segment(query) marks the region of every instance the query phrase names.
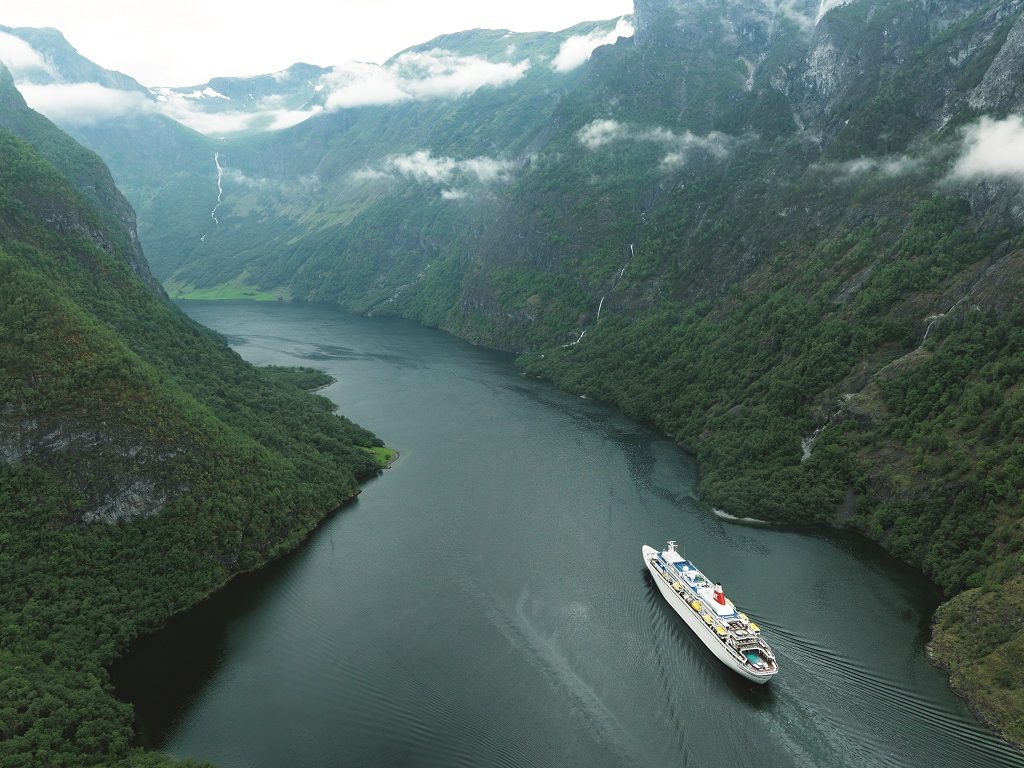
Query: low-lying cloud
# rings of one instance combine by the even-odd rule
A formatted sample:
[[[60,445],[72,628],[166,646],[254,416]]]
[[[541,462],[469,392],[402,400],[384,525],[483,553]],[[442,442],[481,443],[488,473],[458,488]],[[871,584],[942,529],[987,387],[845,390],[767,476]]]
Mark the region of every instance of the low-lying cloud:
[[[835,163],[818,166],[823,169],[835,172],[841,179],[848,180],[870,174],[875,174],[890,177],[896,177],[916,170],[923,165],[923,160],[919,158],[914,158],[904,155],[895,155],[880,157],[869,157],[865,156],[841,163]]]
[[[38,52],[23,39],[0,31],[0,62],[6,65],[16,79],[20,76],[41,72],[51,75],[53,74],[52,68]]]
[[[816,23],[822,19],[829,11],[835,8],[847,4],[853,0],[821,0],[816,20]]]
[[[1012,115],[999,121],[985,116],[977,123],[968,127],[964,133],[963,153],[953,169],[952,176],[959,179],[975,179],[983,177],[1004,177],[1024,179],[1024,116]]]
[[[373,181],[387,179],[405,178],[420,183],[445,187],[440,194],[445,200],[459,200],[470,196],[466,185],[479,184],[487,185],[507,181],[515,169],[515,162],[482,156],[461,160],[445,156],[434,156],[429,150],[420,150],[409,154],[388,156],[376,167],[369,167],[352,172],[351,178],[356,181]]]
[[[587,35],[574,36],[563,41],[558,52],[551,65],[554,70],[560,72],[567,72],[577,68],[589,60],[594,50],[600,46],[614,43],[620,37],[631,37],[634,33],[634,26],[626,19],[621,17],[611,31],[598,30]]]
[[[702,137],[689,131],[679,134],[663,127],[641,128],[609,119],[600,119],[591,122],[577,132],[577,138],[588,150],[595,151],[617,142],[627,141],[652,143],[662,145],[667,151],[660,164],[663,170],[670,170],[685,164],[691,151],[698,149],[703,150],[718,158],[727,156],[734,139],[726,134],[714,131]]]
[[[207,112],[182,98],[159,102],[155,110],[203,134],[216,136],[255,131],[274,131],[292,127],[323,111],[321,107],[316,106],[305,110],[294,110],[265,108],[252,111],[231,111]]]
[[[94,83],[79,83],[75,84],[51,84],[47,85],[19,84],[19,89],[30,107],[42,113],[57,123],[71,125],[91,125],[102,121],[155,111],[154,104],[139,92],[113,89]]]
[[[18,81],[17,86],[30,107],[43,114],[58,124],[70,126],[85,126],[136,115],[161,114],[201,133],[209,135],[225,135],[250,131],[274,131],[293,126],[322,111],[318,106],[308,110],[267,109],[250,112],[231,111],[219,112],[205,112],[184,97],[154,101],[139,92],[114,89],[95,83],[53,84],[41,85]]]
[[[518,62],[494,62],[475,56],[460,56],[441,48],[425,52],[407,52],[385,66],[354,62],[339,66],[323,77],[323,82],[328,92],[326,108],[330,110],[441,98],[453,98],[472,93],[484,87],[500,87],[519,81],[530,67],[530,59],[524,59]]]
[[[488,183],[507,179],[514,168],[514,162],[483,156],[462,160],[442,156],[437,158],[425,149],[410,154],[389,156],[384,163],[384,172],[390,171],[417,181],[441,184],[450,183],[458,177]]]

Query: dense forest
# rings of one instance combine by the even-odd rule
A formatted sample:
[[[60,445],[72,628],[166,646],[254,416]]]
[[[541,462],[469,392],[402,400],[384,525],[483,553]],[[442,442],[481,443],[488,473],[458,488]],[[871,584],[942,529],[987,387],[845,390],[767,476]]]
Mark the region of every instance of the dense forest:
[[[358,492],[357,483],[380,466],[370,449],[381,444],[372,434],[334,413],[332,403],[302,391],[326,383],[315,370],[258,370],[243,362],[218,336],[189,320],[144,279],[149,270],[134,250],[130,214],[101,161],[23,105],[5,70],[0,70],[0,125],[16,128],[23,138],[0,126],[0,582],[0,766],[164,765],[169,759],[133,748],[132,708],[113,697],[106,669],[135,636],[159,627],[167,617],[196,603],[235,574],[258,566],[295,546],[322,519]]]

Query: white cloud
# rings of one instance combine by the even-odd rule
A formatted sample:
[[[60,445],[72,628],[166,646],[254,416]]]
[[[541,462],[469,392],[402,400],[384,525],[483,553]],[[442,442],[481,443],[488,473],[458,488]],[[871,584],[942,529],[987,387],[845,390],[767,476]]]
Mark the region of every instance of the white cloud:
[[[437,49],[429,52],[411,52],[400,55],[393,66],[405,83],[406,87],[415,98],[452,97],[470,93],[486,86],[497,87],[513,83],[522,78],[531,65],[528,58],[516,63],[506,62],[491,62],[476,56],[459,56],[448,51]]]
[[[626,138],[628,134],[624,125],[614,120],[595,120],[585,126],[577,132],[578,140],[590,150],[595,150],[609,143]]]
[[[634,29],[631,23],[624,18],[620,18],[614,28],[609,31],[598,30],[587,35],[574,36],[563,41],[558,52],[551,65],[554,70],[561,72],[568,72],[580,66],[588,60],[595,49],[600,46],[614,43],[620,37],[631,37],[634,33]]]
[[[156,91],[157,100],[153,101],[140,92],[114,89],[95,83],[53,84],[41,85],[19,80],[17,85],[29,106],[45,115],[59,124],[68,125],[90,125],[108,120],[119,119],[133,115],[160,113],[201,133],[217,136],[250,131],[273,131],[291,127],[322,111],[321,106],[308,110],[262,109],[252,112],[231,111],[219,112],[207,112],[201,109],[190,95],[172,94],[163,89]]]
[[[702,149],[719,158],[728,154],[733,139],[724,133],[713,131],[702,137],[687,131],[681,135],[663,127],[639,128],[608,119],[599,119],[591,122],[577,132],[577,139],[588,149],[594,151],[615,142],[622,141],[648,142],[663,145],[667,151],[660,164],[662,170],[668,170],[684,165],[691,150]]]
[[[1024,179],[1024,116],[1012,115],[1000,121],[985,116],[977,123],[968,127],[964,135],[964,151],[951,174],[956,178],[969,179],[981,177],[1010,177]]]
[[[462,161],[458,164],[460,169],[477,177],[480,182],[487,183],[506,179],[513,169],[514,165],[511,161],[506,161],[485,157],[479,157]]]
[[[412,98],[401,86],[399,78],[390,70],[379,65],[355,62],[349,62],[334,69],[324,77],[323,81],[329,92],[326,104],[328,110],[332,110],[373,105],[391,104]]]
[[[354,171],[351,175],[351,179],[358,181],[371,181],[392,178],[392,175],[386,172],[377,169],[369,168]]]
[[[219,136],[250,131],[274,131],[292,127],[323,111],[322,107],[316,106],[306,110],[293,110],[274,108],[271,103],[261,102],[254,111],[244,111],[234,110],[215,112],[206,112],[188,95],[162,93],[158,96],[157,111],[205,135]]]
[[[353,62],[335,68],[322,79],[329,92],[326,103],[328,110],[374,105],[392,104],[404,101],[437,98],[451,98],[471,93],[483,87],[498,87],[514,83],[524,76],[530,65],[529,58],[516,62],[492,62],[476,56],[459,56],[446,50],[437,49],[426,52],[410,52],[402,54],[391,63],[383,66]]]
[[[923,160],[919,158],[912,158],[905,155],[895,155],[880,157],[862,157],[841,163],[827,164],[819,167],[836,170],[844,178],[849,179],[870,173],[891,177],[899,176],[914,171],[923,164]]]
[[[511,162],[482,156],[459,161],[449,157],[434,157],[428,150],[421,150],[410,154],[390,156],[385,162],[385,168],[420,182],[447,183],[451,181],[457,176],[475,176],[479,182],[488,183],[507,179],[515,165]]]
[[[11,71],[15,78],[37,71],[41,71],[53,75],[53,70],[38,52],[22,39],[4,32],[0,32],[0,59]]]
[[[386,158],[380,167],[369,167],[353,172],[350,177],[353,181],[374,181],[388,178],[403,177],[422,183],[446,186],[441,192],[442,199],[450,200],[464,199],[469,196],[469,191],[457,186],[475,182],[489,184],[508,180],[516,166],[514,162],[483,156],[460,160],[445,156],[436,157],[426,150],[421,150],[405,155],[393,155]]]
[[[72,125],[89,125],[106,120],[153,111],[155,105],[140,93],[108,88],[94,83],[37,85],[24,83],[18,86],[29,106],[58,123]]]
[[[820,21],[824,16],[827,13],[834,8],[844,5],[852,1],[853,0],[821,0],[816,20],[816,23]]]
[[[429,151],[421,150],[408,155],[395,156],[389,157],[385,165],[401,174],[422,182],[432,182],[443,183],[449,181],[456,171],[458,164],[454,159],[447,157],[434,158]]]

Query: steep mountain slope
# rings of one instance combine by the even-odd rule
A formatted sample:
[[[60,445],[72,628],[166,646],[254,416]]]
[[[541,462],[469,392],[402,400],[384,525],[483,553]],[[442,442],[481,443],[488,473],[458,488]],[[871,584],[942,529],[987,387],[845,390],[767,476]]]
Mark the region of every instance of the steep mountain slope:
[[[207,218],[217,193],[217,172],[213,159],[216,142],[161,112],[159,96],[123,73],[107,70],[85,59],[54,29],[9,28],[0,26],[0,35],[22,42],[26,47],[13,72],[19,88],[31,105],[50,116],[74,139],[103,157],[119,186],[139,214],[139,229],[149,250],[176,249],[192,230],[175,228],[175,222],[184,216],[191,222]],[[173,209],[161,207],[162,200],[174,200]],[[159,230],[153,232],[154,217],[160,217]]]
[[[261,372],[244,363],[215,335],[189,320],[146,281],[150,275],[137,245],[131,212],[99,160],[24,106],[5,69],[0,68],[0,537],[0,660],[0,764],[14,766],[157,765],[167,761],[131,748],[131,708],[112,697],[105,667],[131,639],[198,601],[237,572],[257,566],[295,545],[322,517],[357,492],[357,479],[376,471],[369,447],[380,443],[370,433],[333,414],[329,402],[302,392],[288,371]]]
[[[570,40],[610,31],[611,23],[547,36],[474,31],[432,41],[369,73],[343,69],[317,93],[324,111],[287,130],[226,140],[215,145],[221,184],[201,216],[178,215],[172,195],[146,237],[164,237],[153,267],[174,293],[216,288],[336,303],[355,311],[409,316],[481,343],[521,352],[523,369],[654,422],[698,455],[705,499],[731,514],[788,522],[822,522],[855,527],[921,568],[953,598],[938,614],[933,649],[959,688],[1005,735],[1024,742],[1024,678],[1013,656],[1023,642],[1024,415],[1021,295],[1024,277],[1024,4],[1021,0],[854,0],[847,2],[732,0],[636,0],[636,35],[596,49],[587,62],[557,66]],[[470,73],[476,87],[460,91],[449,86]]]

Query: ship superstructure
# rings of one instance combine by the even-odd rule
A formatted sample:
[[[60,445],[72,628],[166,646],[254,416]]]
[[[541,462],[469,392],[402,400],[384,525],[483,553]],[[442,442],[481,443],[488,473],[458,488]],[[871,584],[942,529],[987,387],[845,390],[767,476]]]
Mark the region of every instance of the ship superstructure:
[[[726,597],[720,584],[713,583],[691,562],[678,554],[676,542],[670,541],[664,551],[660,552],[649,546],[643,546],[644,561],[661,593],[694,632],[721,661],[745,677],[758,683],[765,683],[779,671],[774,654],[761,636],[760,629]]]

